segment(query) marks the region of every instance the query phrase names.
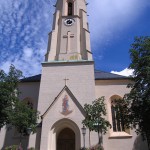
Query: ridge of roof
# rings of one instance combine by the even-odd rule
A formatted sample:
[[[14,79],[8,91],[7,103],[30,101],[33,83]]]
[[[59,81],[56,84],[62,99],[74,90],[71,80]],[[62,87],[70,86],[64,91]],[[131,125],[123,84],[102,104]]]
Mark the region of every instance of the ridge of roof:
[[[117,80],[126,79],[127,80],[132,78],[130,77],[124,76],[112,73],[99,70],[94,70],[95,80]],[[24,78],[19,81],[24,82],[40,82],[41,78],[41,74],[39,74],[37,75],[32,76],[25,78]]]

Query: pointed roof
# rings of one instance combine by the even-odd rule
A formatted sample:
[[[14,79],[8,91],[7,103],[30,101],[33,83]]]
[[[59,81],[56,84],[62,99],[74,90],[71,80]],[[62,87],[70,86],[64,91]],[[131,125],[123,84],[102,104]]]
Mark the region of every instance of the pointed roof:
[[[121,79],[126,80],[131,79],[131,77],[128,77],[124,76],[111,73],[98,70],[96,70],[94,71],[95,75],[95,80],[123,80]],[[22,79],[21,78],[21,82],[40,82],[41,78],[41,74],[33,76],[32,76]]]
[[[63,89],[61,91],[57,96],[57,98],[56,96],[53,102],[52,102],[45,112],[41,117],[43,119],[49,111],[54,104],[62,93],[65,91],[67,92],[70,97],[71,97],[73,101],[78,107],[82,114],[85,116],[85,112],[83,108],[76,98],[75,97],[68,87],[65,85]]]

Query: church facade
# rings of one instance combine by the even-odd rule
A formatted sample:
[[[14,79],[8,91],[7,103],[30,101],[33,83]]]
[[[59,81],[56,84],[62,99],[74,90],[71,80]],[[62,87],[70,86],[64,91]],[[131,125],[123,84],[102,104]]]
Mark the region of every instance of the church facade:
[[[94,70],[94,61],[93,61],[90,43],[90,35],[87,18],[86,1],[84,0],[57,0],[56,9],[54,15],[52,31],[49,34],[49,36],[47,52],[45,56],[45,62],[42,63],[42,74],[22,79],[19,85],[19,88],[21,92],[20,99],[32,103],[34,109],[37,109],[40,113],[41,117],[39,120],[39,124],[37,127],[37,132],[27,137],[23,137],[22,145],[26,149],[29,147],[33,147],[37,150],[79,150],[84,144],[81,128],[83,128],[82,121],[85,117],[85,113],[83,108],[85,103],[91,104],[92,101],[104,95],[107,112],[106,119],[113,125],[103,137],[103,142],[104,150],[146,150],[147,148],[144,142],[141,141],[141,137],[137,136],[133,130],[123,130],[122,126],[116,120],[111,106],[113,99],[119,99],[129,92],[127,85],[130,81],[130,79],[126,77],[105,72]],[[0,149],[2,149],[6,146],[18,144],[19,136],[15,130],[4,127],[0,133]],[[87,128],[85,138],[85,147],[95,146],[98,142],[98,134],[92,131],[89,140],[89,132]]]

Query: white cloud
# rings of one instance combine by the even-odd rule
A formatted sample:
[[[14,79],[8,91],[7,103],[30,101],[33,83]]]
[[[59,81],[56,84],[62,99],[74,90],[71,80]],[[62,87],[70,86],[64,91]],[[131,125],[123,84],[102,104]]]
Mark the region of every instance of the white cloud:
[[[138,18],[146,6],[150,3],[149,0],[112,0],[91,0],[93,1],[88,0],[89,2],[88,9],[90,26],[92,43],[94,45],[97,41],[101,43],[108,41],[114,37],[115,36],[117,36],[117,33],[124,30],[135,21],[136,18]]]
[[[0,24],[0,68],[8,72],[9,68],[10,65],[13,64],[19,69],[23,71],[24,75],[28,76],[34,74],[40,73],[41,71],[41,63],[44,59],[44,55],[46,52],[47,44],[47,40],[48,36],[47,35],[50,30],[52,13],[48,13],[53,10],[52,7],[53,7],[52,2],[50,5],[50,2],[46,0],[44,1],[39,2],[38,0],[31,1],[29,0],[25,1],[21,0],[20,1],[14,0],[0,0],[0,15],[1,19]]]
[[[23,55],[25,59],[31,59],[31,58],[33,54],[33,49],[26,47],[23,49]]]
[[[24,53],[20,55],[19,52],[14,58],[14,56],[8,57],[6,61],[5,61],[0,65],[0,69],[5,70],[7,73],[9,70],[9,68],[11,64],[15,65],[16,68],[22,71],[24,76],[28,76],[37,74],[41,73],[41,62],[45,61],[44,60],[45,49],[46,43],[43,43],[42,41],[42,47],[38,49],[35,49],[37,50],[31,48],[25,47],[24,46],[23,52]]]
[[[119,71],[111,71],[111,73],[112,73],[125,76],[132,76],[133,74],[133,70],[131,69],[125,68],[124,70],[117,72]]]

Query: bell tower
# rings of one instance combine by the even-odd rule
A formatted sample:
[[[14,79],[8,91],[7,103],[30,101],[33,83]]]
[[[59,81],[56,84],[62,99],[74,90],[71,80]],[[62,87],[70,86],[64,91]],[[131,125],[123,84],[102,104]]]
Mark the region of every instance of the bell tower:
[[[49,37],[47,53],[46,54],[45,61],[49,62],[50,61],[59,61],[80,60],[92,60],[92,55],[90,45],[90,34],[88,26],[87,16],[86,7],[86,1],[84,0],[58,0],[55,6],[56,8],[54,15],[53,23],[52,32],[49,33]]]
[[[48,46],[46,55],[45,56],[45,60],[42,64],[42,72],[39,92],[38,105],[38,110],[42,116],[40,121],[42,125],[41,134],[40,150],[58,150],[60,144],[57,143],[64,141],[61,145],[66,145],[65,141],[61,140],[63,131],[68,131],[69,133],[73,133],[72,139],[68,140],[73,142],[74,147],[67,150],[78,150],[82,147],[83,143],[81,128],[82,128],[82,121],[85,116],[84,112],[83,107],[85,103],[91,103],[91,101],[95,99],[95,90],[94,67],[94,62],[92,56],[90,45],[90,35],[88,27],[86,7],[86,0],[58,0],[55,6],[56,8],[54,15],[52,30],[49,34]],[[85,140],[88,142],[88,135]],[[62,110],[66,112],[62,114]]]

